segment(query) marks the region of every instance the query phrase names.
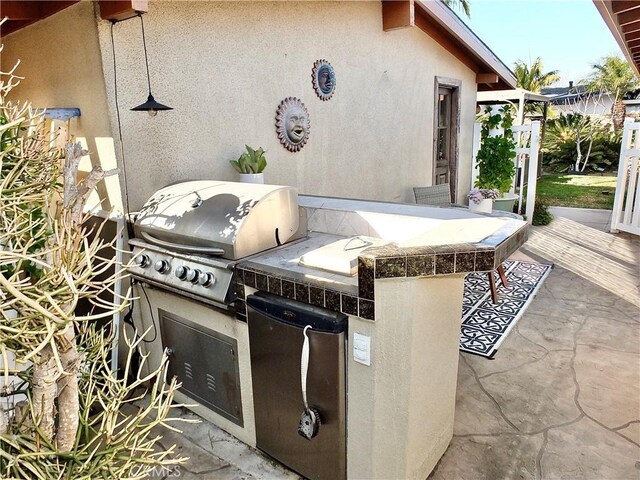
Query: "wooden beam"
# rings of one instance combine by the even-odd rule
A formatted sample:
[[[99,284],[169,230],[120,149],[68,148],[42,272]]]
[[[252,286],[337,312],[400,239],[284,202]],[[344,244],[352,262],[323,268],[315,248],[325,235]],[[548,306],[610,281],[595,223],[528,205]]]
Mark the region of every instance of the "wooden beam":
[[[638,39],[637,39],[626,42],[628,47],[633,48],[631,47],[640,46],[640,38]]]
[[[612,11],[617,14],[625,11],[632,10],[638,7],[638,0],[618,0],[614,1],[611,1]]]
[[[630,23],[637,22],[640,18],[640,8],[636,8],[638,9],[631,10],[617,14],[617,23],[621,26],[626,25]]]
[[[621,31],[625,34],[640,31],[640,19],[636,20],[638,21],[621,26]]]
[[[40,5],[40,10],[41,18],[44,18],[54,14],[78,2],[80,0],[71,0],[69,1],[39,1]]]
[[[81,1],[79,0],[55,1],[54,0],[44,1],[24,1],[0,0],[0,18],[8,17],[8,20],[0,27],[2,31],[2,36],[7,35],[39,21]]]
[[[476,76],[476,83],[479,84],[491,84],[498,83],[499,81],[499,77],[497,74],[493,73],[477,73]]]
[[[0,37],[3,37],[23,28],[37,21],[37,20],[33,19],[31,20],[8,20],[3,23],[0,27]]]
[[[99,2],[101,18],[105,20],[123,20],[133,16],[140,12],[144,13],[148,11],[148,0],[100,0]]]
[[[8,17],[11,20],[37,20],[41,18],[40,13],[40,8],[41,2],[35,1],[25,1],[3,0],[0,3],[0,18]]]
[[[640,39],[640,31],[636,32],[635,32],[627,34],[624,35],[625,41],[628,42],[632,40]]]
[[[383,31],[389,31],[402,28],[413,27],[415,24],[415,11],[414,0],[402,0],[398,1],[392,0],[389,1],[385,0],[382,3],[382,7]]]
[[[443,32],[435,22],[431,22],[419,13],[415,15],[415,25],[422,30],[433,39],[470,69],[476,73],[479,73],[480,69],[479,65],[473,60],[471,56],[460,47],[452,42]]]

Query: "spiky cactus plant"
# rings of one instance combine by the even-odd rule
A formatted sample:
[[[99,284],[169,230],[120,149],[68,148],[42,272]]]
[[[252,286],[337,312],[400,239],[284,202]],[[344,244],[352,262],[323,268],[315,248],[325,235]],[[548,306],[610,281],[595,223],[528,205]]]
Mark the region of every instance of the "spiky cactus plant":
[[[82,181],[77,180],[79,159],[85,153],[79,144],[68,144],[62,152],[50,143],[42,116],[34,112],[28,103],[15,104],[8,100],[8,94],[20,81],[13,71],[0,74],[0,354],[0,478],[50,479],[145,478],[155,467],[179,464],[182,459],[173,457],[173,447],[163,451],[153,447],[158,438],[153,427],[169,424],[175,381],[165,382],[166,357],[158,369],[145,377],[134,371],[134,381],[119,379],[110,368],[109,360],[113,333],[97,320],[110,318],[129,303],[129,293],[113,303],[105,302],[98,294],[112,291],[122,269],[104,279],[104,273],[118,266],[114,258],[102,258],[105,243],[98,234],[90,235],[83,208],[89,193],[104,176],[115,173],[95,169]],[[95,306],[94,313],[84,316],[76,314],[76,305],[85,298]],[[131,406],[145,395],[138,387],[153,384],[142,408]],[[125,370],[131,369],[131,354],[140,340],[131,342]],[[124,410],[136,408],[135,415]]]

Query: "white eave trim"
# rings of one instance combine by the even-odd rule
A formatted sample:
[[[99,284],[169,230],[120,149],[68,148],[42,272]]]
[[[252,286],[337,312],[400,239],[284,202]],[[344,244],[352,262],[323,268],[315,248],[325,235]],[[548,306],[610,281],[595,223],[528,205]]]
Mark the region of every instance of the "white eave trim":
[[[516,89],[516,79],[514,75],[511,71],[491,50],[442,0],[415,0],[415,4],[427,12],[439,25],[445,29],[456,39],[463,44],[476,56],[481,59],[511,87]]]

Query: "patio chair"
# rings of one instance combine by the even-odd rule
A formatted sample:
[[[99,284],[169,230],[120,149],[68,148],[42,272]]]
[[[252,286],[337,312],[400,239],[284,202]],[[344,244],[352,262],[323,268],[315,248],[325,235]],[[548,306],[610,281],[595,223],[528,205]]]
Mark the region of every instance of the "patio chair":
[[[440,184],[426,187],[414,187],[413,190],[415,199],[417,204],[437,206],[448,206],[452,205],[449,184]],[[499,302],[496,283],[493,272],[488,272],[492,303],[496,304]],[[499,265],[496,270],[501,282],[505,288],[509,288],[508,282],[506,276],[503,266]]]
[[[416,203],[425,205],[442,206],[450,206],[451,202],[450,185],[448,183],[423,187],[414,187],[413,190]]]

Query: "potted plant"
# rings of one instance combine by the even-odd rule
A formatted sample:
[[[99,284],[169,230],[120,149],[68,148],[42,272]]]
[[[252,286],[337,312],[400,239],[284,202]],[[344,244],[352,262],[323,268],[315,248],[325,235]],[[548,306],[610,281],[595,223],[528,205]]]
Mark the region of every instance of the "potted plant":
[[[246,150],[237,160],[230,160],[231,164],[240,175],[240,181],[246,183],[253,183],[264,184],[264,174],[263,172],[267,165],[266,159],[264,154],[265,152],[261,147],[255,150],[245,144]]]
[[[493,201],[499,197],[499,191],[495,189],[483,189],[473,188],[468,195],[470,211],[474,212],[491,213],[492,211]]]
[[[481,191],[496,190],[500,193],[498,198],[493,199],[493,208],[497,210],[512,211],[517,195],[508,193],[510,189],[515,171],[515,166],[514,162],[516,145],[513,139],[512,122],[510,111],[510,106],[505,106],[495,113],[488,106],[482,122],[481,137],[481,146],[476,157],[479,172],[474,186]]]

